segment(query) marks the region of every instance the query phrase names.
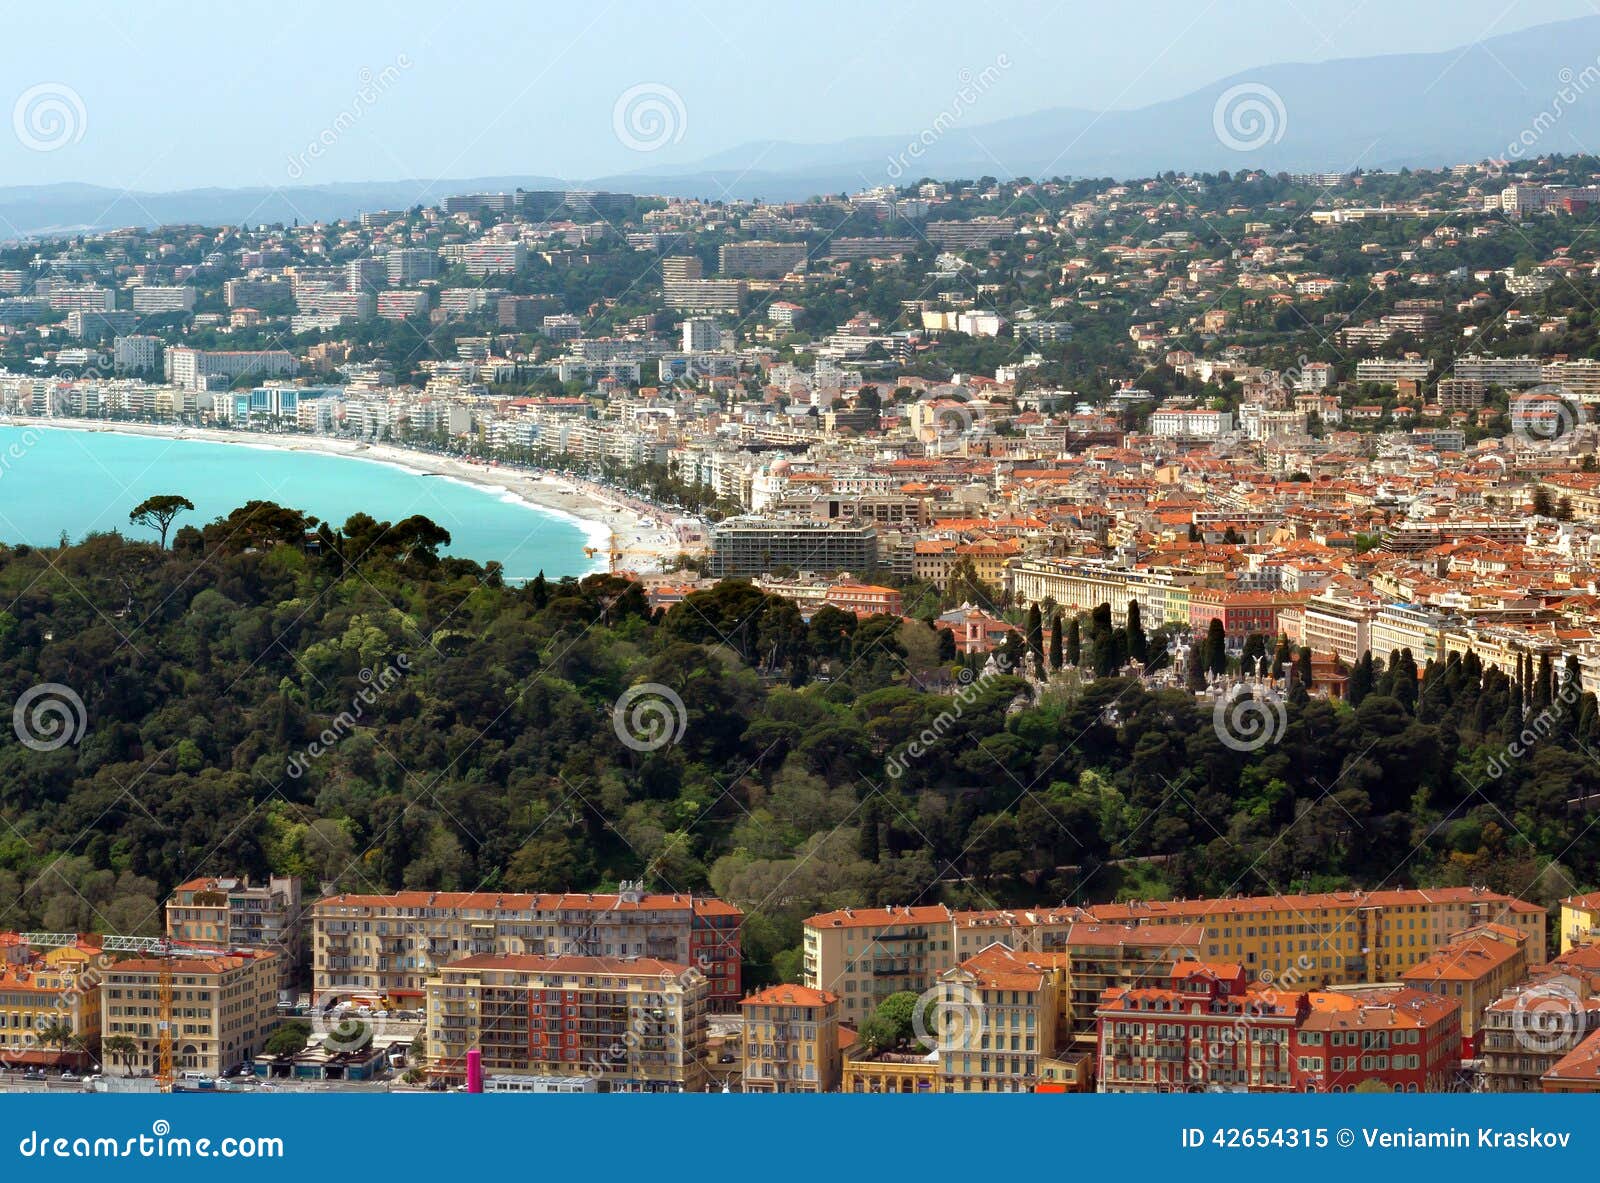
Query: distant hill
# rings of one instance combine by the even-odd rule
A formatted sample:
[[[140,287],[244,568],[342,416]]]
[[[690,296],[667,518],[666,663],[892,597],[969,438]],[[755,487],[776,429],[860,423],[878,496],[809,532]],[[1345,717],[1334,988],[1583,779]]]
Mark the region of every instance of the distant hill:
[[[1600,85],[1591,95],[1582,75],[1600,45],[1600,15],[1543,25],[1446,52],[1269,65],[1234,75],[1176,99],[1126,111],[1054,109],[989,123],[968,122],[984,110],[981,97],[916,159],[898,160],[923,130],[821,144],[757,141],[730,149],[685,167],[565,181],[535,176],[339,184],[279,189],[209,189],[124,195],[113,189],[79,184],[0,188],[0,218],[28,235],[130,224],[276,222],[349,216],[363,209],[403,207],[474,189],[545,188],[571,185],[682,196],[751,197],[788,200],[929,176],[1144,176],[1167,170],[1213,170],[1259,167],[1274,171],[1332,171],[1436,165],[1504,156],[1523,133],[1542,128],[1527,154],[1584,152],[1600,148]]]

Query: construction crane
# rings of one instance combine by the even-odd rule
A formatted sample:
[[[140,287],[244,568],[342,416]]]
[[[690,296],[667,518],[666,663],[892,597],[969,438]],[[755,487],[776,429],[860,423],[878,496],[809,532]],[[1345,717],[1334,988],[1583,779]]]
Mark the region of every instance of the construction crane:
[[[613,574],[617,573],[619,566],[619,561],[624,555],[639,554],[655,554],[655,549],[644,547],[624,547],[617,545],[614,540],[608,547],[585,547],[583,553],[588,557],[593,558],[605,553],[608,557],[608,571]]]
[[[231,955],[229,950],[175,942],[165,937],[133,937],[109,935],[101,938],[103,951],[141,955],[157,960],[160,967],[158,973],[157,1069],[155,1079],[160,1092],[170,1092],[174,1083],[173,1062],[174,1031],[173,1012],[173,964],[177,959],[187,957],[205,958]],[[23,933],[21,938],[33,947],[57,947],[71,945],[79,939],[76,933],[35,933]]]

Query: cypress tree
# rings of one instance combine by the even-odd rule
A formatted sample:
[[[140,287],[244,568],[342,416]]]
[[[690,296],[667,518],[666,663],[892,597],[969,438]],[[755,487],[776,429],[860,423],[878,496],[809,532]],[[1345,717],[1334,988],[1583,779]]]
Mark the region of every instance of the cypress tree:
[[[1049,667],[1052,672],[1060,671],[1063,664],[1063,639],[1060,614],[1052,615],[1049,637],[1048,659]]]

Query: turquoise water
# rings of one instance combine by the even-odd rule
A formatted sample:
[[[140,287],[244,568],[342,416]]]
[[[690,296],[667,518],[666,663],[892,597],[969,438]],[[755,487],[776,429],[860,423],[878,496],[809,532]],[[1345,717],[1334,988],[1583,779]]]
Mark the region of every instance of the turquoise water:
[[[533,507],[502,494],[441,477],[418,474],[375,461],[255,446],[49,428],[0,426],[0,542],[55,545],[64,531],[75,541],[92,532],[118,531],[131,538],[154,538],[153,533],[128,524],[128,511],[151,494],[182,494],[196,505],[196,513],[183,515],[174,527],[211,522],[252,499],[272,500],[340,525],[356,511],[390,522],[421,513],[447,529],[453,538],[447,553],[481,562],[500,561],[509,580],[529,579],[542,569],[552,578],[596,569],[583,550],[590,540],[576,520]]]

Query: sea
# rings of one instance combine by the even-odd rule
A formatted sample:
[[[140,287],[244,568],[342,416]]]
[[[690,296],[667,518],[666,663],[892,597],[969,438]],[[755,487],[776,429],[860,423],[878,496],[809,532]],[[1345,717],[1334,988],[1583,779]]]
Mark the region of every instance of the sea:
[[[501,562],[508,580],[524,581],[543,571],[548,578],[586,574],[600,566],[584,547],[604,545],[605,530],[563,513],[527,504],[511,495],[443,476],[421,474],[381,461],[256,445],[92,431],[12,425],[0,427],[0,543],[54,546],[64,533],[74,542],[92,533],[116,531],[130,538],[154,538],[154,533],[129,523],[128,511],[152,494],[182,494],[197,508],[179,518],[173,529],[211,522],[252,499],[271,500],[338,525],[358,511],[389,522],[422,513],[450,532],[451,543],[443,552],[481,562]]]

